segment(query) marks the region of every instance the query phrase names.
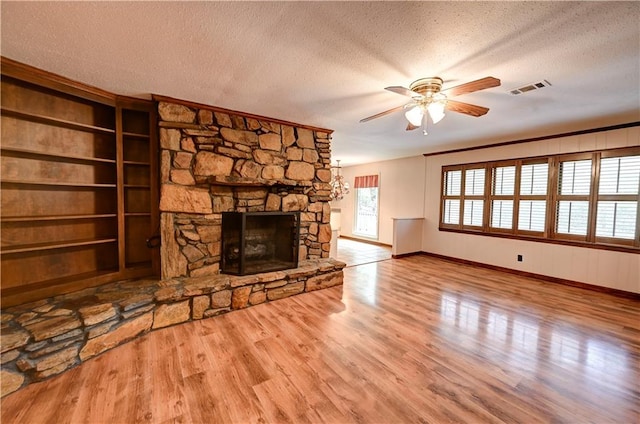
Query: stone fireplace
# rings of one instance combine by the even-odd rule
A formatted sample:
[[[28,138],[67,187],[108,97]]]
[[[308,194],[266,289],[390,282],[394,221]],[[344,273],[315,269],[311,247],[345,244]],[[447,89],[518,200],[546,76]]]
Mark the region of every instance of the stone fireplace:
[[[2,397],[33,382],[50,378],[115,347],[155,330],[189,321],[202,319],[299,294],[342,285],[344,263],[329,257],[331,236],[329,199],[330,191],[330,131],[236,113],[216,108],[157,97],[159,114],[159,136],[161,147],[160,175],[161,247],[162,279],[131,280],[93,287],[5,309],[2,314]],[[295,217],[294,237],[289,240],[288,254],[274,255],[288,262],[286,269],[265,268],[252,275],[220,274],[223,255],[222,238],[223,213],[258,217],[270,215]],[[253,239],[251,258],[260,261],[280,249],[268,243],[292,232],[291,226],[277,221],[274,228],[266,225],[248,236]]]
[[[331,238],[330,219],[330,130],[308,127],[292,123],[245,115],[209,106],[190,103],[158,96],[161,187],[160,200],[162,245],[161,250],[162,278],[212,276],[220,272],[222,259],[222,212],[298,212],[300,217],[300,230],[298,242],[298,260],[328,258]]]
[[[300,212],[222,212],[222,230],[221,269],[223,273],[238,275],[248,275],[295,268],[298,266],[298,253],[300,221]]]

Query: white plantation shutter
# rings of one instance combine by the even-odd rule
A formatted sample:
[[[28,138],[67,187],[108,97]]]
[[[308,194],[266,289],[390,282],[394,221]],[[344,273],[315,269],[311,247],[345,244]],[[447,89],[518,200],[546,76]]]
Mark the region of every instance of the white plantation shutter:
[[[448,199],[444,201],[443,223],[448,224],[459,224],[460,218],[460,200],[454,200]]]
[[[515,166],[503,166],[493,168],[492,177],[492,199],[491,206],[491,228],[508,229],[513,228],[513,212],[515,185],[516,167]]]
[[[454,171],[447,171],[445,175],[445,185],[444,189],[445,195],[454,196],[460,195],[461,191],[462,171],[460,170],[456,170]]]
[[[469,169],[465,170],[465,195],[478,195],[482,196],[484,194],[485,174],[485,168],[479,169]]]
[[[560,194],[567,195],[587,195],[590,193],[591,177],[591,167],[592,163],[591,158],[587,160],[573,161],[566,161],[561,163],[560,170]]]
[[[521,166],[521,172],[520,195],[547,195],[548,167],[548,163],[538,163],[536,164],[526,164]]]
[[[629,194],[636,195],[639,193],[640,181],[640,155],[634,156],[602,158],[600,168],[599,195],[616,194]]]
[[[485,186],[485,179],[486,169],[484,168],[467,169],[464,171],[465,175],[465,185],[464,192],[465,198],[463,203],[464,207],[463,225],[468,226],[479,227],[483,226],[484,200],[481,198],[484,196]]]
[[[543,232],[545,228],[546,214],[546,203],[549,163],[542,163],[524,164],[521,166],[520,187],[520,196],[518,216],[518,230],[539,232]]]
[[[483,212],[484,204],[483,200],[464,200],[464,213],[463,224],[466,226],[483,226]]]
[[[600,175],[596,216],[596,237],[604,237],[626,239],[633,240],[636,236],[636,226],[638,202],[637,197],[640,190],[640,155],[634,156],[602,158],[600,164]]]
[[[637,213],[637,202],[631,201],[599,201],[597,208],[596,236],[601,237],[607,237],[627,239],[634,239]]]
[[[588,196],[590,193],[592,169],[592,159],[585,160],[566,161],[560,162],[559,175],[559,186],[558,184],[560,198],[557,203],[556,212],[556,233],[562,234],[586,236],[589,222],[589,205]]]
[[[519,202],[518,223],[518,229],[530,231],[543,232],[545,227],[546,211],[546,201],[542,200],[522,200]]]
[[[515,179],[515,166],[508,166],[506,167],[498,167],[494,168],[493,177],[493,195],[514,195]]]
[[[442,222],[443,224],[454,225],[460,225],[460,216],[461,200],[460,200],[462,185],[462,170],[451,170],[444,173],[443,201]]]
[[[558,233],[578,235],[586,235],[588,226],[588,215],[589,201],[559,201],[556,222]]]
[[[492,203],[492,215],[491,226],[495,228],[509,229],[512,228],[513,206],[513,200],[494,200]]]

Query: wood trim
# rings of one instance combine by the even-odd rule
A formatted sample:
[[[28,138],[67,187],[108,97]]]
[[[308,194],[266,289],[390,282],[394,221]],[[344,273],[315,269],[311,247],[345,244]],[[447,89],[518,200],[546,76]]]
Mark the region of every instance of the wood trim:
[[[571,280],[534,273],[493,265],[483,263],[429,252],[422,251],[419,254],[436,258],[452,262],[461,263],[504,272],[520,276],[532,278],[550,282],[579,288],[631,299],[636,300],[640,300],[640,293],[637,293],[579,282]]]
[[[238,111],[215,106],[208,105],[195,102],[177,99],[170,97],[155,94],[151,96],[155,102],[166,102],[180,104],[189,107],[236,115],[248,118],[266,121],[288,126],[307,129],[314,131],[330,134],[332,134],[333,130],[324,128],[300,124],[289,121],[273,118],[257,115],[245,112]]]
[[[589,243],[584,241],[580,241],[568,239],[552,238],[554,239],[540,237],[526,236],[526,235],[495,232],[485,232],[451,228],[440,224],[438,231],[463,233],[476,236],[484,236],[504,238],[526,241],[538,242],[571,246],[593,249],[616,251],[629,253],[640,254],[640,249],[624,245],[609,245],[597,243]]]
[[[412,252],[408,253],[405,253],[396,255],[392,255],[392,259],[399,259],[409,257],[411,256],[422,255],[423,252]]]
[[[126,246],[125,233],[125,204],[124,169],[123,121],[123,109],[121,105],[116,105],[116,152],[117,174],[117,208],[118,222],[117,226],[118,230],[118,264],[120,272],[124,271],[126,263],[125,258],[125,250]]]
[[[339,238],[348,239],[348,240],[352,240],[364,243],[374,245],[386,247],[391,247],[391,245],[373,240],[368,239],[364,238],[359,238],[357,237],[340,235]]]
[[[465,152],[491,148],[507,146],[517,144],[533,142],[565,137],[587,134],[591,133],[607,131],[632,127],[640,126],[640,121],[637,121],[628,123],[577,131],[550,135],[502,142],[478,146],[446,150],[436,152],[424,153],[423,156],[427,157],[448,154]]]
[[[57,74],[50,72],[1,56],[1,74],[24,81],[78,97],[112,106],[115,106],[116,96],[109,92],[96,87],[79,82]]]

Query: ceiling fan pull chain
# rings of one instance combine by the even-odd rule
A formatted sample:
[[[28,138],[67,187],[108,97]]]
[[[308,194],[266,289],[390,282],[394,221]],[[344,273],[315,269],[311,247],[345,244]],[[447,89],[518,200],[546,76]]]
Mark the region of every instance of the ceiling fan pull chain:
[[[423,118],[422,127],[423,135],[428,135],[427,128],[428,119],[427,117],[427,113],[423,113]]]

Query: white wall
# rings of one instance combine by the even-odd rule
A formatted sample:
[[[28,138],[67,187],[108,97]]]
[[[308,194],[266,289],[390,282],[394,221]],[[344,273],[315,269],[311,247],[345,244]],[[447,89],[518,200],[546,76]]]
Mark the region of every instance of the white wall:
[[[341,235],[352,237],[359,237],[353,234],[355,212],[354,208],[355,192],[353,185],[356,176],[372,175],[379,174],[379,194],[380,198],[378,242],[391,245],[393,240],[393,223],[392,218],[414,218],[423,216],[425,185],[425,159],[422,155],[408,158],[378,162],[355,166],[343,167],[341,171],[351,188],[350,192],[343,200],[331,202],[332,207],[341,208]]]
[[[448,165],[574,152],[640,145],[640,127],[629,128],[514,145],[426,157],[425,220],[423,226],[422,251],[560,278],[633,292],[640,293],[640,254],[626,253],[597,249],[456,233],[438,231],[441,178],[441,166]],[[516,262],[516,254],[523,254],[523,262]]]

